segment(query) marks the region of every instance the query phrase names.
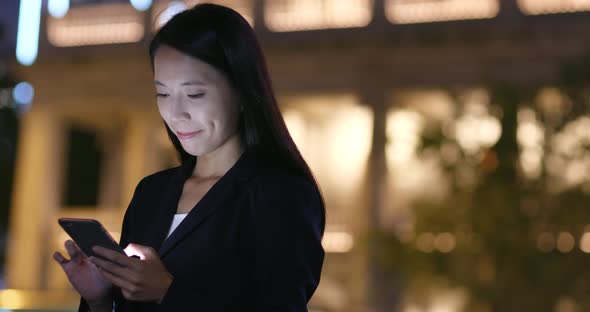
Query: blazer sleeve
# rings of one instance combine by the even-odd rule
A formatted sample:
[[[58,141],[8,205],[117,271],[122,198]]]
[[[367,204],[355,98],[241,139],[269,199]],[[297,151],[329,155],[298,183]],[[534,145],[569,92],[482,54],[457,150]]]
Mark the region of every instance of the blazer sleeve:
[[[123,248],[128,244],[131,232],[131,216],[132,212],[137,204],[143,179],[142,179],[135,188],[134,193],[126,211],[123,218],[121,234],[119,242],[119,245],[123,247]],[[84,298],[80,297],[80,301],[78,309],[78,312],[91,312],[90,308],[87,302]],[[113,292],[113,300],[115,297],[120,291],[115,287],[112,292]],[[119,311],[116,306],[114,310]]]
[[[318,286],[325,253],[321,245],[323,212],[318,190],[305,179],[291,176],[283,176],[263,180],[257,184],[253,191],[255,234],[255,249],[256,311],[307,311],[307,304]]]

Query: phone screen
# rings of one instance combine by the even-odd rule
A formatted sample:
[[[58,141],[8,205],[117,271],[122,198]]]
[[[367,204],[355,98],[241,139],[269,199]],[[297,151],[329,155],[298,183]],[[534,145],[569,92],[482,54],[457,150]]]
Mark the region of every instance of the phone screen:
[[[93,256],[100,257],[92,251],[92,246],[99,246],[113,250],[125,255],[126,255],[124,251],[106,230],[98,221],[93,219],[71,218],[61,218],[57,221],[60,225],[73,240],[88,257]]]

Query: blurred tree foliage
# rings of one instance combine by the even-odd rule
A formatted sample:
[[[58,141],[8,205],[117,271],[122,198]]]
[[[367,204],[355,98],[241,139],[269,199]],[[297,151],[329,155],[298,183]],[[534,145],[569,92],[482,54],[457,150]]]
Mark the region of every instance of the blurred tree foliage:
[[[590,231],[590,195],[579,187],[558,193],[550,193],[547,186],[553,181],[544,173],[537,179],[524,179],[518,166],[519,148],[517,140],[517,113],[520,106],[534,102],[535,91],[507,85],[498,84],[490,87],[492,103],[501,108],[502,135],[494,147],[484,151],[477,167],[479,177],[472,189],[465,189],[457,178],[451,180],[451,193],[443,202],[416,201],[411,208],[416,218],[414,234],[451,232],[456,238],[456,248],[449,253],[420,251],[416,246],[416,238],[404,242],[394,233],[379,231],[372,233],[378,262],[385,269],[395,273],[403,285],[419,293],[438,281],[444,281],[448,286],[466,289],[469,297],[465,311],[554,311],[560,302],[568,307],[560,311],[590,311],[590,255],[580,251],[580,238],[585,231]],[[576,117],[590,113],[590,55],[565,66],[559,87],[572,100],[571,108],[561,123],[552,125],[557,130]],[[562,232],[571,233],[575,238],[576,246],[569,252],[561,252],[555,248],[544,252],[537,247],[540,232],[550,232],[555,237]],[[441,147],[446,138],[441,133],[423,140],[423,147]],[[457,168],[448,167],[449,173]],[[548,120],[540,120],[547,126]]]

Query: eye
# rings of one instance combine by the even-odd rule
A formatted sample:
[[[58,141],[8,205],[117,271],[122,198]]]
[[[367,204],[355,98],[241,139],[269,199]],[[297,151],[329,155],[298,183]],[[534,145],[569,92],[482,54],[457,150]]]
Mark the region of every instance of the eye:
[[[196,94],[189,94],[188,97],[193,98],[199,98],[205,95],[203,94],[205,93],[200,93]]]
[[[158,93],[157,92],[156,97],[167,97],[168,95],[169,94]]]

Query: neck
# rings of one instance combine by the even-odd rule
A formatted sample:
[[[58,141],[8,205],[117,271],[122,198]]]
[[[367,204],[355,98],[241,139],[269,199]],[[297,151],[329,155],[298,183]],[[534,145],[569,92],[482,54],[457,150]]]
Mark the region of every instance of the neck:
[[[224,143],[216,149],[206,154],[199,156],[192,174],[194,178],[203,179],[223,176],[236,162],[240,157],[244,150],[244,149],[240,141],[240,137],[239,133],[237,133],[231,137]]]

